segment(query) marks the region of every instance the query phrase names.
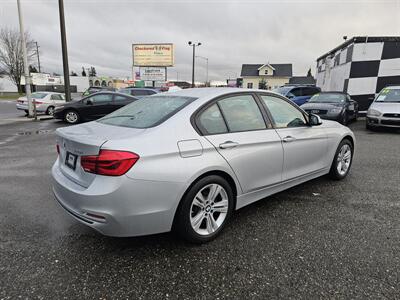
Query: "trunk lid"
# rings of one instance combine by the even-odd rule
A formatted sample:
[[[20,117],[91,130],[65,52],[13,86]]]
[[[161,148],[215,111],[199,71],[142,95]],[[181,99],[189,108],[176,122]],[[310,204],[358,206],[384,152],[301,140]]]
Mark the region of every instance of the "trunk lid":
[[[86,188],[90,185],[96,176],[101,176],[91,173],[85,172],[81,166],[81,157],[89,155],[98,155],[103,144],[110,140],[116,141],[115,140],[131,138],[145,131],[145,129],[138,129],[114,126],[103,124],[96,122],[91,122],[69,127],[60,128],[56,130],[57,142],[60,151],[59,158],[59,168],[64,175],[72,181]],[[130,150],[128,149],[115,149],[118,150]]]

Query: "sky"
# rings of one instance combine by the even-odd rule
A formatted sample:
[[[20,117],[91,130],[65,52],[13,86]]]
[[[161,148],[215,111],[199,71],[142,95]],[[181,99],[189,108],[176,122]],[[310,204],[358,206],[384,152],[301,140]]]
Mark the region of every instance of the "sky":
[[[294,75],[305,75],[310,67],[315,75],[316,59],[343,42],[343,36],[400,36],[400,0],[247,0],[101,0],[64,0],[69,63],[70,70],[80,73],[82,66],[87,67],[94,66],[99,76],[130,77],[132,73],[132,43],[173,43],[175,47],[175,66],[168,69],[168,80],[191,80],[192,50],[188,45],[188,41],[198,41],[202,43],[195,54],[209,58],[209,80],[223,80],[240,76],[241,65],[245,63],[292,63]],[[58,0],[21,0],[25,28],[40,46],[40,56],[42,71],[62,73],[62,61]],[[19,29],[16,0],[0,0],[0,28],[5,27]],[[196,59],[196,81],[205,81],[206,73],[206,60]]]

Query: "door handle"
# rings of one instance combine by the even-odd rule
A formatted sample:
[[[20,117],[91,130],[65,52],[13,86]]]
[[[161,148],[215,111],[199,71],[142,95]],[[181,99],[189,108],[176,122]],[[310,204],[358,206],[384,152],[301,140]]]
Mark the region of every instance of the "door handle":
[[[220,144],[219,147],[221,149],[226,149],[233,148],[239,145],[237,142],[230,141],[226,141],[226,142]]]
[[[291,136],[287,136],[282,139],[284,143],[285,142],[292,142],[296,140],[296,138]]]

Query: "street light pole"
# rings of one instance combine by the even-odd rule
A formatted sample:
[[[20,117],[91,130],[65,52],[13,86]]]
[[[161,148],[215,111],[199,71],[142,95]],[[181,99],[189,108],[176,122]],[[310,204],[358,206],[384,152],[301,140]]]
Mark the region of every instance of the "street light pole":
[[[188,44],[190,46],[193,48],[192,67],[192,88],[196,87],[195,86],[195,47],[197,47],[201,45],[201,43],[199,42],[196,43],[196,42],[189,41]]]
[[[32,101],[30,85],[30,77],[27,56],[26,44],[25,33],[23,23],[23,17],[20,2],[20,0],[17,0],[17,4],[19,17],[20,32],[21,38],[21,45],[23,53],[24,74],[25,80],[25,91],[28,102],[28,117],[32,118],[33,116],[35,120],[37,119],[36,114],[36,106],[34,102]]]
[[[69,72],[68,59],[67,48],[66,33],[65,28],[64,7],[63,0],[59,0],[59,9],[60,25],[61,39],[62,49],[63,65],[64,81],[65,93],[65,97],[67,102],[71,101],[70,87]]]
[[[196,56],[196,58],[200,58],[206,60],[206,86],[208,86],[208,58],[206,57],[200,56]]]
[[[40,60],[39,53],[39,47],[37,42],[35,41],[36,46],[36,50],[38,63],[38,68],[40,74],[41,72]]]

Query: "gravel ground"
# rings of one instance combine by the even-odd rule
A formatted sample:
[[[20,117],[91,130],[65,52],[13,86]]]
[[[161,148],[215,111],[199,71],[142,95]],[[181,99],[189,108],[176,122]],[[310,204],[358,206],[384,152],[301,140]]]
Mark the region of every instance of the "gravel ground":
[[[398,132],[366,132],[363,120],[350,125],[357,136],[356,156],[350,174],[345,180],[338,182],[323,177],[270,197],[242,209],[236,213],[221,236],[209,244],[196,246],[181,241],[170,234],[165,234],[136,238],[114,238],[104,237],[69,217],[53,198],[50,185],[50,168],[56,157],[54,129],[65,124],[52,120],[39,122],[20,122],[0,126],[0,299],[32,298],[37,299],[127,299],[185,299],[245,299],[249,298],[272,299],[312,299],[316,298],[353,299],[400,299],[400,136]]]

